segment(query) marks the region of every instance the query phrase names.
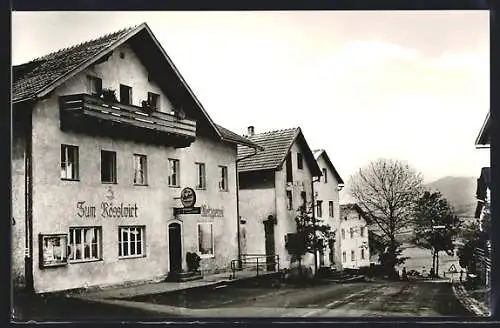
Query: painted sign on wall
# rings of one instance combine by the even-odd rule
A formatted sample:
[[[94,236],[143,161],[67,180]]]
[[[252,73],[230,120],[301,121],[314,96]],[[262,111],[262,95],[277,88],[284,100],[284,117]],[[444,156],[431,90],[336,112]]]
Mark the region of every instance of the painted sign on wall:
[[[224,211],[223,209],[211,208],[207,205],[202,205],[201,208],[201,216],[204,217],[224,217]]]

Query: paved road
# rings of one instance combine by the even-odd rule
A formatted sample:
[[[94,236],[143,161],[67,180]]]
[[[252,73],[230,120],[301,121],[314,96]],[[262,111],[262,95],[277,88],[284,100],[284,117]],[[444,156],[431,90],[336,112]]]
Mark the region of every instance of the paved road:
[[[266,287],[230,286],[194,291],[136,297],[129,300],[179,307],[186,309],[193,309],[192,313],[198,316],[296,316],[308,317],[335,316],[468,316],[472,315],[458,302],[454,295],[450,284],[443,282],[419,281],[417,282],[384,282],[340,284],[332,284],[302,288],[280,287]],[[189,311],[184,311],[185,315],[189,315]]]

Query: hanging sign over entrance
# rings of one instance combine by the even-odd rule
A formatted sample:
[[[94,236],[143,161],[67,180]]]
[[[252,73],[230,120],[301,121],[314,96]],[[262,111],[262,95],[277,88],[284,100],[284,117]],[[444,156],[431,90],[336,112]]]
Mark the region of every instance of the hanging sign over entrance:
[[[202,212],[201,211],[200,207],[194,207],[194,206],[196,202],[196,194],[194,190],[191,188],[187,187],[182,189],[180,197],[181,202],[184,207],[176,208],[173,209],[174,213],[174,215],[183,214],[199,214]]]
[[[196,201],[196,195],[195,191],[191,188],[187,187],[183,189],[182,188],[180,199],[184,207],[192,207],[195,205]]]

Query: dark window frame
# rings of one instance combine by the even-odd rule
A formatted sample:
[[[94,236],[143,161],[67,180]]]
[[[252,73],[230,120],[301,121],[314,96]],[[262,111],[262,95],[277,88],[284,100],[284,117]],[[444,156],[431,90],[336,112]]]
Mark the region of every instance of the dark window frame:
[[[102,150],[101,151],[101,183],[106,184],[117,184],[117,155],[116,151]],[[108,160],[109,159],[111,159],[108,169],[110,169],[108,173],[110,174],[110,179],[105,179],[104,162]],[[105,156],[109,156],[107,155],[111,156],[109,158],[105,158]]]

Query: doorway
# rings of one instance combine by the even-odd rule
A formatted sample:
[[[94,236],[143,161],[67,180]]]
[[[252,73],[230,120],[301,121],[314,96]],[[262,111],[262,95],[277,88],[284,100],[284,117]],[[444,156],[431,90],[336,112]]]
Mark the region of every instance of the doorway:
[[[178,223],[172,223],[168,226],[169,228],[169,255],[170,269],[170,273],[177,273],[182,271],[182,260],[181,229],[181,225]]]
[[[276,270],[275,251],[274,228],[274,219],[271,215],[264,223],[265,237],[265,247],[266,257],[267,271],[274,271]]]

